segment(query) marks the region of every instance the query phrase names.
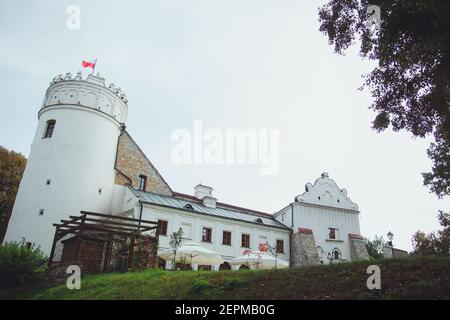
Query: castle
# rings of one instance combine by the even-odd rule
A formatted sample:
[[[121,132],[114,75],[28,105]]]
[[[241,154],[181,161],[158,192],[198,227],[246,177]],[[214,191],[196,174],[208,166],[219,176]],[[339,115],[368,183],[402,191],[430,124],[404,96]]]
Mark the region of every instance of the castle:
[[[42,106],[38,113],[38,123],[25,171],[18,192],[4,241],[18,241],[22,239],[39,244],[47,254],[51,251],[54,232],[53,224],[81,211],[95,212],[158,221],[159,229],[159,248],[168,248],[171,233],[182,227],[185,240],[196,242],[221,254],[226,264],[231,259],[241,255],[244,249],[258,249],[259,244],[267,242],[276,246],[279,258],[289,262],[294,266],[364,259],[368,257],[360,232],[358,206],[350,200],[345,189],[340,189],[327,173],[323,173],[313,184],[306,184],[304,192],[296,197],[293,202],[274,214],[265,213],[220,202],[214,197],[212,188],[200,184],[196,186],[194,195],[183,194],[173,190],[135,142],[125,128],[128,109],[128,100],[122,90],[113,84],[107,85],[100,75],[89,74],[85,80],[79,71],[74,77],[69,73],[55,77],[46,92]]]

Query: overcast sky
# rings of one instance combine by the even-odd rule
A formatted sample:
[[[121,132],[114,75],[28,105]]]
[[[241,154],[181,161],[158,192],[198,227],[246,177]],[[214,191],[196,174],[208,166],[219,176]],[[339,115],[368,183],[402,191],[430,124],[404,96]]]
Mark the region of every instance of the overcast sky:
[[[0,106],[0,145],[28,155],[37,122],[37,113],[50,81],[56,74],[79,71],[81,59],[98,58],[97,71],[124,89],[129,99],[127,129],[174,190],[192,194],[194,185],[200,182],[212,186],[219,201],[273,213],[288,204],[325,170],[360,208],[361,233],[365,236],[384,235],[390,230],[395,234],[394,243],[399,247],[411,250],[411,235],[418,229],[429,232],[438,228],[437,209],[449,209],[450,198],[439,200],[423,186],[421,172],[429,171],[431,164],[425,153],[430,139],[415,139],[405,132],[395,133],[389,130],[380,134],[370,129],[375,114],[367,108],[371,102],[370,93],[356,90],[362,85],[361,75],[370,71],[375,64],[360,59],[355,48],[342,57],[334,54],[325,36],[318,31],[318,7],[326,1],[275,0],[221,1],[217,0],[177,1],[4,1],[0,1],[0,79],[2,102]],[[277,175],[260,175],[260,167],[253,165],[177,165],[171,160],[172,134],[176,129],[192,129],[195,120],[201,120],[205,129],[280,129],[280,165]],[[74,4],[81,8],[81,29],[68,30],[66,8]]]

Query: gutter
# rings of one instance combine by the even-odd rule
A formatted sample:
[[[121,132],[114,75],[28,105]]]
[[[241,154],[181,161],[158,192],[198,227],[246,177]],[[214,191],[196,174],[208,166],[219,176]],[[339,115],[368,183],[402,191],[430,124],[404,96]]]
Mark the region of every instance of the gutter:
[[[291,208],[291,230],[289,239],[290,249],[290,258],[289,256],[290,267],[293,267],[293,253],[292,240],[294,232],[293,227],[294,229],[294,207],[293,203],[290,204]]]
[[[142,218],[143,208],[143,204],[141,200],[139,199],[138,201],[140,205],[139,223],[138,224],[138,233],[140,230],[141,222]]]

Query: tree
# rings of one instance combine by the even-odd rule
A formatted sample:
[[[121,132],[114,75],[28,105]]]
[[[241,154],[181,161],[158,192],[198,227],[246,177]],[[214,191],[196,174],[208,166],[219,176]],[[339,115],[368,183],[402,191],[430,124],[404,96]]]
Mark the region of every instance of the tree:
[[[173,259],[172,263],[173,269],[176,269],[176,255],[177,251],[181,244],[182,240],[183,231],[182,228],[178,228],[180,229],[176,232],[173,232],[170,237],[170,241],[169,243],[173,251]]]
[[[368,87],[374,100],[370,108],[376,112],[372,127],[377,131],[382,131],[389,127],[396,131],[404,129],[419,137],[424,137],[433,133],[435,140],[428,149],[428,156],[433,162],[432,171],[423,175],[425,185],[440,198],[450,194],[450,27],[449,19],[450,7],[448,0],[331,0],[319,10],[320,31],[326,34],[336,53],[342,54],[358,39],[360,46],[359,53],[362,57],[378,61],[378,66],[370,73],[364,76],[365,80],[362,88]],[[381,21],[378,28],[374,28],[371,22],[379,7],[381,15]]]
[[[378,237],[379,236],[375,235],[374,240],[371,241],[369,238],[365,238],[364,241],[366,247],[369,255],[372,258],[377,260],[383,258],[382,250],[384,245],[385,245],[385,241],[382,236]]]
[[[11,151],[9,151],[0,145],[0,242],[2,242],[4,238],[18,189],[26,164],[26,159],[22,154]]]
[[[438,217],[440,225],[444,228],[436,232],[432,232],[428,234],[428,235],[421,231],[417,231],[412,238],[413,250],[412,255],[423,255],[427,256],[430,255],[445,256],[450,254],[450,214],[442,211],[439,211]]]
[[[279,252],[277,246],[277,245],[276,241],[274,245],[270,245],[267,241],[265,244],[268,252],[269,252],[273,255],[275,259],[275,263],[274,268],[277,269],[277,259]]]

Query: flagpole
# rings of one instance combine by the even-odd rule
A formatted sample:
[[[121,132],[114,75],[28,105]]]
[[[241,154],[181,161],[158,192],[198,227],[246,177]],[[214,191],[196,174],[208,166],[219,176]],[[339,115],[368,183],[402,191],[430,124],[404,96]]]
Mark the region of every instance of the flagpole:
[[[95,62],[92,73],[90,74],[94,74],[95,68],[97,64],[97,59],[96,57]]]

